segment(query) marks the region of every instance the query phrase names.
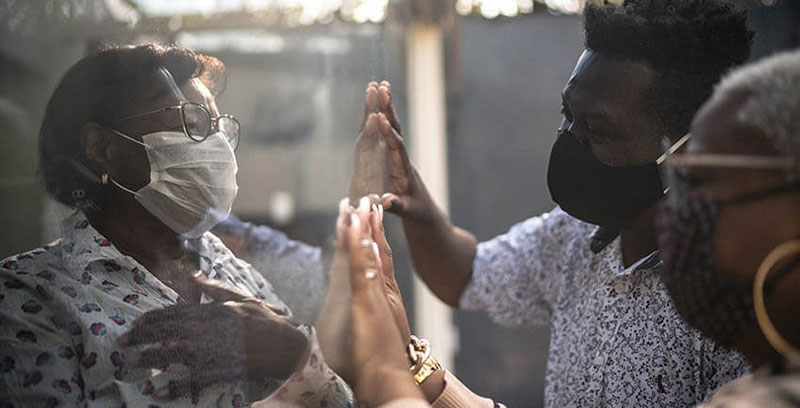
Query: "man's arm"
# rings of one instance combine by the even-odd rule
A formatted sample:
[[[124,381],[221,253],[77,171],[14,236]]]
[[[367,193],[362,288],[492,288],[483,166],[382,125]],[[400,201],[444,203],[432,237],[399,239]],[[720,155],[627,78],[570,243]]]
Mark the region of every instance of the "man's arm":
[[[473,234],[452,224],[446,214],[431,201],[421,209],[420,214],[403,213],[398,207],[398,199],[388,196],[381,201],[386,210],[401,215],[412,259],[417,273],[436,296],[449,305],[457,308],[460,297],[471,278],[473,261],[476,255],[477,241]],[[428,194],[420,179],[417,184]]]
[[[399,122],[391,100],[391,88],[388,82],[371,82],[366,90],[365,103],[365,121],[356,144],[354,169],[355,173],[351,185],[351,199],[387,191],[379,200],[385,209],[401,217],[417,273],[434,293],[442,300],[452,306],[457,306],[461,294],[471,278],[472,263],[476,252],[476,239],[472,234],[451,224],[446,214],[437,207],[410,161],[401,135]],[[381,154],[385,166],[375,166],[376,150]]]

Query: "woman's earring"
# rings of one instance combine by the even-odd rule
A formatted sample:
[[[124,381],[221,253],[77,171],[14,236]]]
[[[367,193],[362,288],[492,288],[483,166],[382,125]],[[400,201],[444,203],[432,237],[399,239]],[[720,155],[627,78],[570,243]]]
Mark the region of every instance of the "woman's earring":
[[[109,177],[107,173],[103,173],[101,177],[101,184],[104,185],[108,184],[108,181]]]
[[[800,254],[800,239],[796,239],[784,243],[774,248],[764,259],[759,267],[754,279],[753,292],[754,304],[757,321],[762,332],[772,347],[779,353],[787,359],[794,358],[800,358],[800,349],[788,342],[779,332],[770,319],[767,312],[764,299],[764,286],[767,275],[781,260],[793,255]]]

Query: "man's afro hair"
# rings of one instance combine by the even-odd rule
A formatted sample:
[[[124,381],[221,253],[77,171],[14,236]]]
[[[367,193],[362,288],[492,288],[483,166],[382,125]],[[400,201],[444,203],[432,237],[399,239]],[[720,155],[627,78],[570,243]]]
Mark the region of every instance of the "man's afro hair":
[[[746,12],[723,0],[627,0],[620,6],[610,4],[600,5],[588,4],[584,13],[585,43],[587,48],[607,56],[648,64],[657,74],[647,99],[650,110],[664,124],[669,136],[678,137],[687,130],[693,116],[702,103],[711,95],[714,86],[728,70],[748,60],[754,32],[748,29]]]

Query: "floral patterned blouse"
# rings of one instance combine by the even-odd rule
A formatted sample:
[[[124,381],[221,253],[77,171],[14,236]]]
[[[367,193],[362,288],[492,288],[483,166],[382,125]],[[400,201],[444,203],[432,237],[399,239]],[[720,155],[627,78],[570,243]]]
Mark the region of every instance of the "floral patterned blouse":
[[[657,252],[640,260],[630,267],[624,268],[619,237],[595,254],[590,248],[590,237],[596,227],[576,219],[557,208],[549,213],[526,220],[514,226],[505,234],[478,245],[471,281],[459,300],[462,308],[486,311],[495,322],[510,326],[550,325],[551,333],[545,391],[545,406],[550,407],[688,407],[703,402],[720,386],[746,373],[750,369],[741,355],[718,347],[681,321],[659,276],[661,262]],[[545,354],[549,350],[531,350]]]
[[[82,213],[76,212],[62,223],[62,238],[44,247],[0,261],[0,406],[97,406],[160,407],[188,405],[234,407],[247,405],[256,401],[266,406],[353,406],[352,390],[324,363],[312,326],[301,325],[312,347],[305,366],[284,382],[268,379],[257,383],[246,381],[219,384],[206,389],[193,401],[187,398],[169,401],[155,399],[152,394],[155,390],[187,375],[186,367],[174,363],[163,370],[126,367],[123,352],[116,344],[117,337],[130,329],[130,323],[145,312],[182,302],[177,293],[157,279],[132,258],[121,253],[92,227]],[[288,311],[266,280],[248,264],[238,259],[212,234],[206,233],[194,244],[198,252],[200,270],[210,279],[222,280],[255,297]],[[209,298],[203,294],[201,302],[210,302]]]

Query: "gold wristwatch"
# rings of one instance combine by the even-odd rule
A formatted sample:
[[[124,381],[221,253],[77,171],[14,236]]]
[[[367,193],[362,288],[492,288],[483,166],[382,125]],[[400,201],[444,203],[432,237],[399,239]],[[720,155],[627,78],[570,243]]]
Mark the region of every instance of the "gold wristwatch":
[[[435,372],[442,369],[441,365],[431,354],[430,342],[424,339],[420,339],[412,334],[407,349],[409,359],[411,363],[410,371],[411,371],[417,384],[421,384],[431,375]]]

